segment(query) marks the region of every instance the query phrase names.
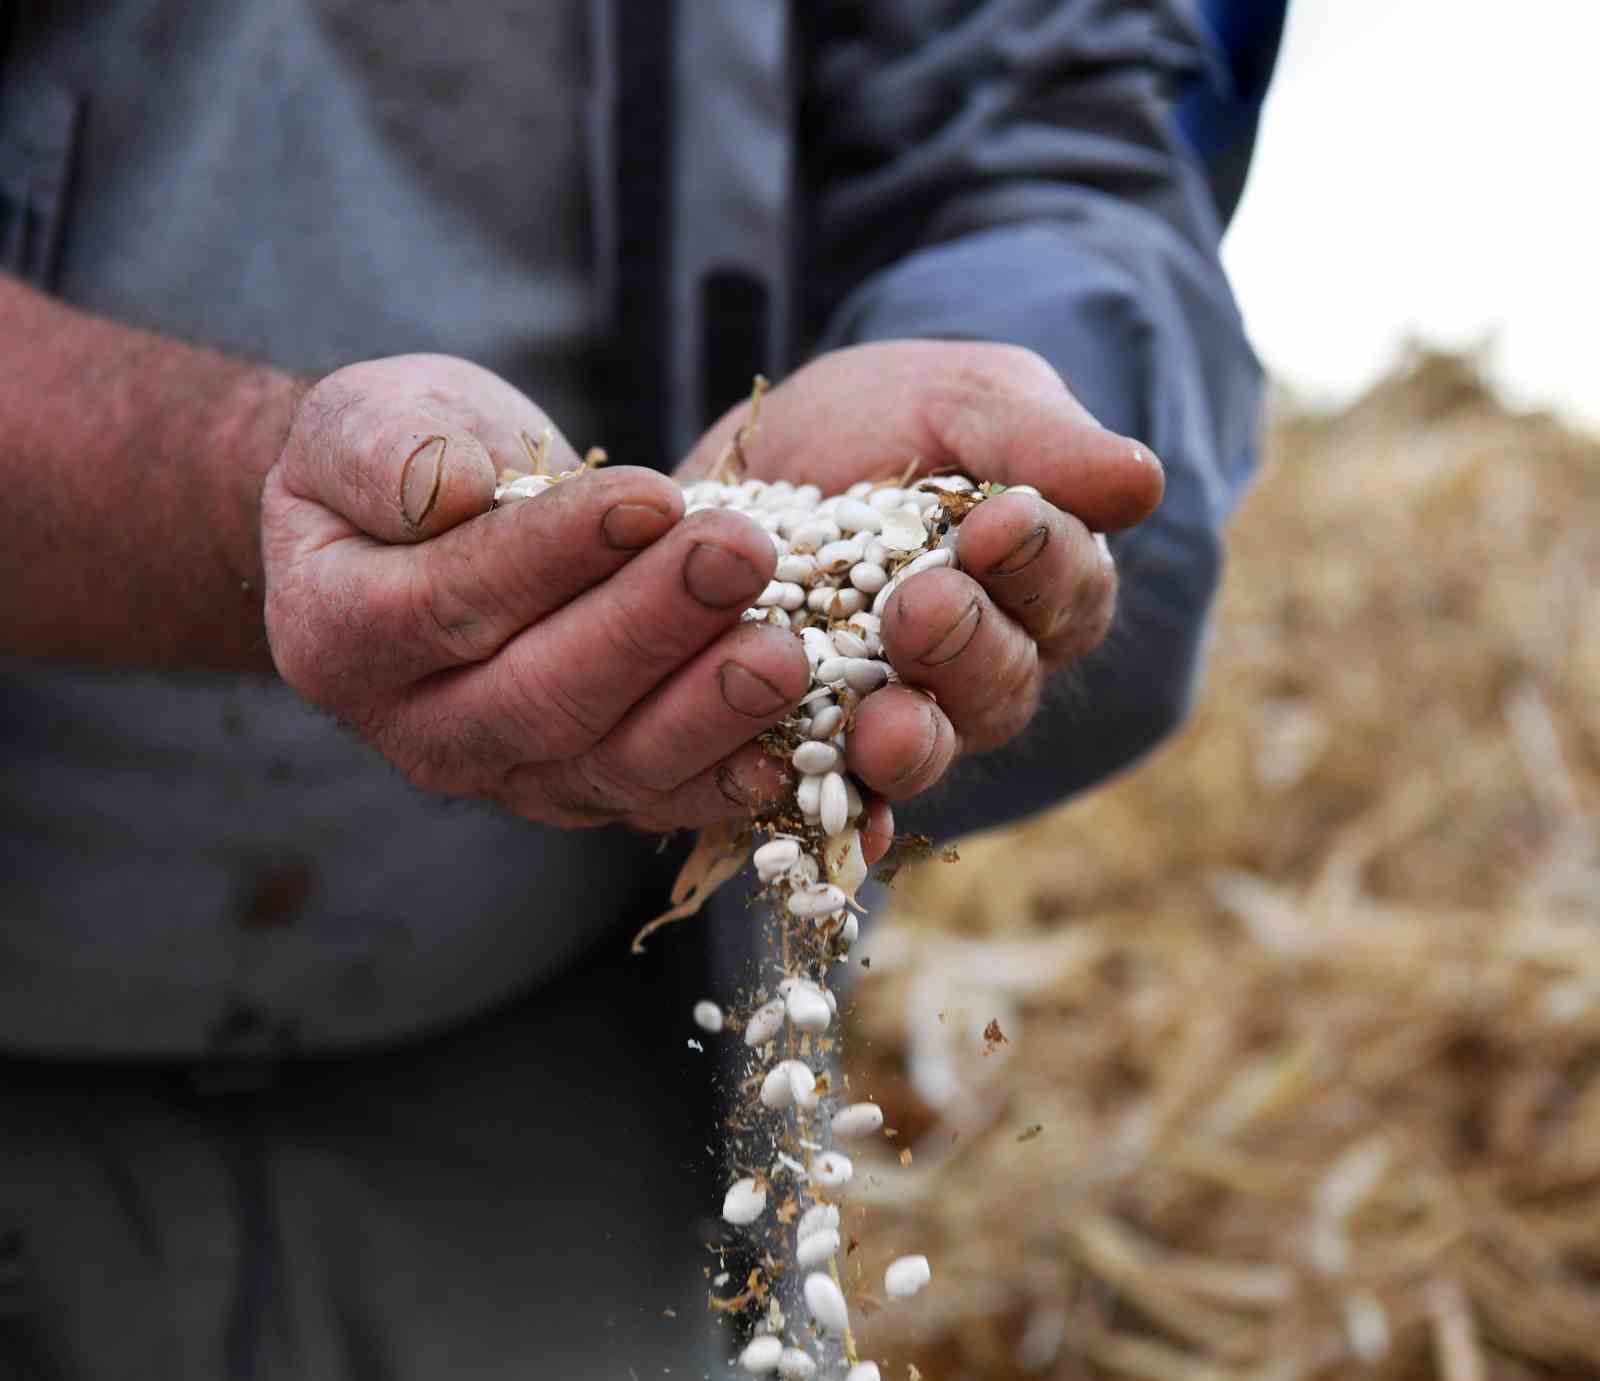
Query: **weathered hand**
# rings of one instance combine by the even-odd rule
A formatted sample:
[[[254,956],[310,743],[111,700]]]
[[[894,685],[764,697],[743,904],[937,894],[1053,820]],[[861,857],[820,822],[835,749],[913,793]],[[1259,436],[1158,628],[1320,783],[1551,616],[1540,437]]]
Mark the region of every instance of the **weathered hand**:
[[[959,753],[997,746],[1023,729],[1034,715],[1046,677],[1092,650],[1105,637],[1115,609],[1116,575],[1108,550],[1093,534],[1128,527],[1144,519],[1160,501],[1164,476],[1150,450],[1099,426],[1042,358],[1014,346],[966,342],[907,341],[858,346],[820,357],[769,394],[746,453],[754,476],[814,483],[830,494],[863,479],[892,479],[915,460],[921,473],[958,470],[980,480],[1035,487],[1042,496],[1001,494],[976,508],[959,529],[960,572],[946,568],[924,572],[904,584],[882,611],[884,648],[904,683],[877,691],[862,703],[850,741],[849,764],[859,779],[889,800],[915,796],[939,779]],[[681,470],[698,474],[714,464],[748,414],[746,404],[724,416],[698,443]]]
[[[738,620],[772,573],[775,552],[762,529],[738,513],[706,512],[684,518],[680,487],[648,469],[618,467],[573,476],[535,498],[490,508],[500,468],[528,468],[521,434],[538,439],[549,421],[533,403],[497,377],[462,360],[409,355],[351,366],[325,378],[304,398],[261,500],[267,630],[279,673],[303,696],[349,723],[424,790],[489,798],[530,819],[569,827],[623,821],[656,831],[739,815],[780,787],[781,767],[750,741],[791,709],[808,686],[808,664],[795,638]],[[554,439],[552,470],[578,465],[568,444]]]

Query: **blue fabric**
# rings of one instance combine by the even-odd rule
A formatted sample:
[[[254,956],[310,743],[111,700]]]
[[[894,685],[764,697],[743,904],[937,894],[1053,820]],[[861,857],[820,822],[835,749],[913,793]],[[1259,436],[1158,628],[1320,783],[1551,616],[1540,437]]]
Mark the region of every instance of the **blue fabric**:
[[[1289,0],[1198,0],[1198,9],[1220,52],[1223,80],[1191,80],[1174,113],[1180,130],[1204,163],[1222,221],[1227,223],[1236,207],[1254,147],[1262,106],[1274,71]]]
[[[918,26],[894,4],[822,55],[819,106],[836,173],[822,194],[822,262],[855,282],[832,317],[823,347],[906,336],[990,339],[1027,346],[1048,360],[1105,426],[1148,442],[1167,467],[1166,498],[1153,518],[1112,542],[1120,573],[1120,611],[1112,637],[1053,696],[1019,742],[961,765],[947,788],[896,811],[908,826],[942,836],[993,826],[1061,801],[1134,762],[1180,723],[1197,683],[1207,615],[1222,569],[1221,531],[1257,462],[1260,374],[1217,257],[1220,228],[1199,162],[1171,125],[1172,92],[1213,71],[1215,55],[1179,5],[1118,0],[1002,0],[944,7],[939,28]]]

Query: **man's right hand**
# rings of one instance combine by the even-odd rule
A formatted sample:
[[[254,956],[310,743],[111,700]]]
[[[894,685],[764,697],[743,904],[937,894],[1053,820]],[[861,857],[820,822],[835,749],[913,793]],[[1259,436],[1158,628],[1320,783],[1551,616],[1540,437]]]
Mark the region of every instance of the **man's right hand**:
[[[656,831],[698,825],[747,812],[783,786],[783,766],[751,741],[792,709],[809,685],[808,663],[797,638],[780,630],[739,620],[774,571],[775,551],[763,530],[742,515],[711,510],[686,517],[679,485],[646,468],[616,467],[573,476],[537,497],[491,508],[496,476],[503,467],[527,468],[521,434],[537,439],[550,424],[539,408],[495,375],[457,358],[418,355],[357,364],[326,377],[304,397],[261,498],[268,640],[280,675],[301,695],[351,725],[422,789],[450,796],[484,796],[529,819],[565,827],[621,822]],[[549,453],[553,471],[577,466],[571,447],[557,437]]]

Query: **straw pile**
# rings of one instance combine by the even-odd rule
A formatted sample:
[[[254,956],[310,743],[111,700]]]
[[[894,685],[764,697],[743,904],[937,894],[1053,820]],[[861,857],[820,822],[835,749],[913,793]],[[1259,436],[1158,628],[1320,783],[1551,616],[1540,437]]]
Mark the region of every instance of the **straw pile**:
[[[1342,416],[1277,422],[1267,471],[1235,527],[1229,580],[1204,700],[1183,736],[1112,787],[1019,829],[962,843],[962,861],[902,875],[855,1002],[852,1090],[883,1102],[897,1131],[881,1158],[912,1152],[910,1167],[867,1178],[872,1228],[849,1265],[862,1293],[879,1293],[884,1257],[926,1250],[936,1279],[919,1298],[872,1315],[864,1355],[914,1362],[926,1380],[1121,1377],[1174,1381],[1365,1375],[1463,1380],[1600,1375],[1600,709],[1600,444],[1501,408],[1462,361],[1422,356]]]

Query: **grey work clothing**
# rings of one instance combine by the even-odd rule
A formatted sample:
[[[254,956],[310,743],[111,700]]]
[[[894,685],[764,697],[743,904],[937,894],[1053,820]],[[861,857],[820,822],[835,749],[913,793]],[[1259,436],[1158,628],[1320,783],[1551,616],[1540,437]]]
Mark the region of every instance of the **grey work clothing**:
[[[757,364],[778,375],[811,348],[908,335],[1007,339],[1039,350],[1106,424],[1146,439],[1168,465],[1168,499],[1156,518],[1117,543],[1124,602],[1119,631],[1021,745],[962,770],[959,787],[900,814],[909,825],[949,834],[1040,808],[1123,767],[1177,722],[1188,700],[1220,557],[1220,530],[1252,464],[1258,375],[1216,260],[1217,221],[1202,178],[1170,128],[1168,84],[1205,66],[1203,44],[1180,3],[924,0],[790,8],[773,0],[484,7],[446,11],[300,0],[60,5],[31,2],[0,67],[0,248],[5,264],[88,309],[301,369],[419,348],[461,353],[493,367],[623,459],[670,463]],[[660,891],[661,859],[624,832],[557,832],[423,799],[357,743],[277,685],[247,678],[41,666],[0,660],[0,1048],[17,1056],[82,1061],[329,1057],[329,1073],[359,1083],[375,1056],[331,1057],[445,1030],[509,1003],[532,1023],[560,994],[576,953]],[[503,1284],[520,1272],[466,1215],[429,1228]],[[607,1137],[572,1182],[585,1199],[607,1174],[638,1175],[642,1143]],[[287,1234],[300,1192],[266,1174],[260,1212]],[[149,1142],[80,1162],[136,1179]],[[604,388],[585,386],[596,341],[624,346]],[[262,1165],[304,1132],[274,1114],[264,1124]],[[501,1135],[495,1119],[462,1109],[464,1139]],[[512,1086],[519,1035],[486,1061]],[[558,1051],[575,1082],[594,1056],[572,1040]],[[325,1140],[321,1149],[360,1176],[364,1152]],[[436,1337],[479,1325],[442,1309]],[[700,994],[654,990],[667,1013]],[[363,1376],[350,1361],[307,1375]],[[404,1096],[383,1099],[405,1132]]]

